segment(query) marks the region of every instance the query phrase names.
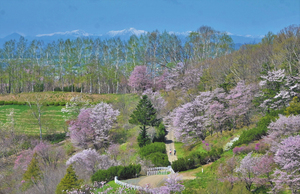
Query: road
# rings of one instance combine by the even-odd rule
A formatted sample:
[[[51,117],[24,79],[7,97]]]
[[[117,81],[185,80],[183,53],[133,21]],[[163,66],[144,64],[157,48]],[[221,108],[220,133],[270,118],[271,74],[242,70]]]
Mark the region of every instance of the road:
[[[175,147],[174,142],[174,133],[172,128],[168,127],[166,138],[165,145],[166,143],[166,147],[168,158],[170,162],[171,163],[176,160],[177,160],[177,155],[174,155],[174,151]],[[170,156],[170,150],[171,148],[171,152],[172,152]]]

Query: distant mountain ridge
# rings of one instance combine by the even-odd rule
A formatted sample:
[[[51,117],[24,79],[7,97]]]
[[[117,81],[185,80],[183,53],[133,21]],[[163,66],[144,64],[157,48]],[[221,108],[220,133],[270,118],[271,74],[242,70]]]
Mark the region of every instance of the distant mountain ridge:
[[[128,29],[118,30],[114,31],[110,31],[104,34],[94,34],[88,33],[83,30],[77,30],[61,32],[57,32],[45,34],[39,34],[35,36],[23,36],[29,41],[31,41],[35,39],[38,40],[43,40],[46,44],[61,39],[65,40],[67,39],[71,39],[71,40],[75,39],[79,37],[87,37],[94,38],[107,39],[111,38],[118,37],[122,40],[127,40],[133,35],[139,36],[148,32],[143,30],[138,30],[134,28],[130,28]],[[235,35],[231,33],[227,32],[227,33],[233,40],[235,44],[235,47],[238,48],[242,45],[245,44],[255,44],[260,42],[263,37],[264,36],[260,36],[244,35],[246,36],[239,35]],[[22,35],[18,33],[13,33],[3,38],[0,38],[0,47],[3,47],[4,43],[7,41],[14,39],[15,39],[17,42]],[[168,33],[177,35],[181,40],[183,40],[188,36],[191,31],[181,32],[175,32],[171,31]]]

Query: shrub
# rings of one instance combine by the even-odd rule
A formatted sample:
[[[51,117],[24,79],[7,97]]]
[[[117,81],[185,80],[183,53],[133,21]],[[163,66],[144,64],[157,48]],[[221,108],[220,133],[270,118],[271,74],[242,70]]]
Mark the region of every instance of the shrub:
[[[50,106],[54,105],[54,102],[48,102],[49,107]]]
[[[133,165],[132,164],[128,166],[115,166],[111,167],[106,170],[103,170],[101,169],[96,172],[92,175],[91,180],[93,182],[97,181],[98,182],[105,181],[107,182],[113,180],[115,176],[118,176],[118,179],[126,179],[133,178],[140,173],[141,169],[141,164]]]
[[[140,149],[139,154],[143,157],[145,157],[153,153],[158,152],[166,154],[166,148],[165,143],[160,142],[156,142],[145,146]]]
[[[62,91],[60,87],[56,87],[55,86],[54,91]]]
[[[283,110],[278,110],[270,112],[260,119],[255,128],[249,129],[245,131],[241,134],[239,139],[232,144],[232,148],[239,146],[243,144],[247,144],[251,142],[252,141],[261,139],[262,137],[267,135],[268,128],[267,128],[269,124],[277,118],[278,118],[278,114],[283,113]]]
[[[156,133],[157,133],[153,140],[153,142],[165,142],[165,139],[166,131],[165,127],[163,123],[160,123],[158,127],[156,127]]]
[[[61,104],[59,102],[55,102],[54,105],[55,106],[59,106]]]
[[[44,139],[50,141],[52,143],[57,143],[62,141],[66,139],[66,133],[56,133],[52,134],[48,134],[44,136]]]
[[[59,102],[60,106],[65,106],[66,104],[66,102],[60,102],[60,104]]]
[[[74,188],[77,189],[79,189],[82,182],[82,180],[79,180],[74,170],[72,165],[69,165],[68,169],[67,167],[67,172],[65,176],[62,178],[60,182],[57,186],[55,194],[65,194],[67,193],[66,190],[70,190]]]
[[[154,167],[159,167],[168,166],[170,164],[168,160],[168,157],[166,153],[154,152],[156,153],[152,153],[146,157],[149,160],[151,160],[152,164],[156,166]]]
[[[12,105],[14,103],[11,101],[6,101],[5,100],[4,105]]]
[[[16,101],[12,101],[13,106],[14,105],[18,105],[18,102]]]
[[[18,102],[18,105],[26,105],[26,102]]]
[[[24,183],[23,185],[23,189],[27,189],[29,187],[33,184],[33,180],[37,180],[41,179],[42,173],[39,167],[37,157],[36,159],[37,155],[35,152],[30,163],[27,168],[27,169],[23,175],[23,179]]]
[[[0,101],[0,105],[4,105],[4,101]]]
[[[173,170],[176,172],[184,171],[187,170],[185,162],[185,160],[186,159],[182,158],[177,159],[179,160],[173,161],[172,165],[171,165]]]

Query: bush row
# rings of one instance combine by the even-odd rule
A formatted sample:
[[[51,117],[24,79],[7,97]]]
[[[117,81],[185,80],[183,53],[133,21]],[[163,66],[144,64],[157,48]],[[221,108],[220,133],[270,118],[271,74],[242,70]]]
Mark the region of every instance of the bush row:
[[[270,123],[278,118],[278,115],[283,113],[285,111],[283,110],[275,110],[273,111],[268,113],[263,117],[262,117],[256,125],[256,127],[250,129],[245,131],[241,134],[238,140],[234,142],[231,148],[242,145],[243,144],[247,144],[253,141],[261,139],[262,137],[267,135],[268,128],[267,128]]]
[[[108,182],[114,179],[115,176],[118,176],[118,179],[128,179],[136,177],[140,172],[141,170],[141,165],[139,164],[135,165],[123,166],[115,166],[111,167],[106,170],[103,170],[101,169],[96,172],[92,175],[91,180],[93,182],[99,182],[104,181]]]
[[[26,105],[29,103],[25,102],[11,101],[0,101],[0,105]],[[66,102],[45,102],[41,104],[43,104],[43,106],[65,106],[66,104]],[[95,105],[99,103],[100,102],[92,102],[89,104],[94,105]],[[37,103],[33,102],[29,102],[32,104],[30,105],[34,105]]]
[[[70,85],[70,86],[63,87],[63,91],[60,87],[56,87],[55,86],[54,91],[58,91],[71,92],[81,92],[81,87],[75,87],[74,85]]]
[[[161,142],[156,142],[147,145],[141,148],[140,149],[139,153],[141,157],[147,159],[147,160],[151,160],[152,164],[158,167],[168,166],[170,164],[168,160],[168,157],[166,153],[166,148],[165,143]]]
[[[152,143],[145,146],[141,148],[140,149],[139,154],[143,157],[145,157],[153,153],[159,152],[165,154],[166,154],[166,148],[165,143],[161,142],[154,142],[156,143]]]
[[[176,172],[184,171],[187,170],[192,169],[198,166],[206,164],[210,162],[213,162],[221,157],[222,152],[223,154],[223,149],[221,148],[216,148],[218,149],[213,149],[206,153],[204,152],[195,151],[190,153],[189,156],[188,156],[184,158],[180,158],[172,163],[172,169]]]
[[[11,101],[0,101],[0,105],[26,105],[29,103],[25,102]],[[46,106],[65,106],[66,104],[66,102],[44,102],[43,105]],[[33,102],[29,102],[32,104],[30,105],[34,105],[37,103]]]

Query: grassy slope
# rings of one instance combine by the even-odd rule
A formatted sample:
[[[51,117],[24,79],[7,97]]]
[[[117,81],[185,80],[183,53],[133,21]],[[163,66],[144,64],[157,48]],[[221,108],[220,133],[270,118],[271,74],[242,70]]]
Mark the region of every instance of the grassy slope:
[[[16,127],[20,132],[28,134],[35,134],[39,133],[39,127],[37,123],[37,119],[35,119],[32,115],[28,106],[24,105],[2,105],[4,106],[0,106],[0,121],[4,123],[8,122],[7,117],[7,115],[11,112],[12,108],[14,112],[14,118],[16,125]],[[61,111],[62,107],[60,106],[52,106],[46,107],[46,105],[43,109],[44,115],[42,121],[48,131],[59,132],[63,132],[65,128],[66,130],[66,125],[64,120],[62,116],[63,115]],[[44,133],[47,130],[45,129]]]

